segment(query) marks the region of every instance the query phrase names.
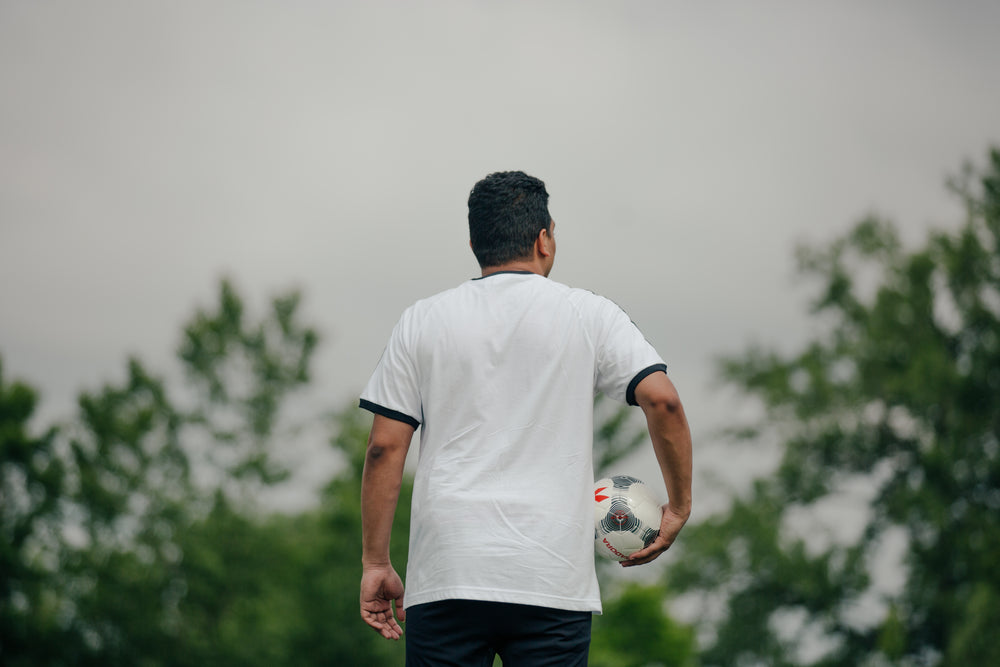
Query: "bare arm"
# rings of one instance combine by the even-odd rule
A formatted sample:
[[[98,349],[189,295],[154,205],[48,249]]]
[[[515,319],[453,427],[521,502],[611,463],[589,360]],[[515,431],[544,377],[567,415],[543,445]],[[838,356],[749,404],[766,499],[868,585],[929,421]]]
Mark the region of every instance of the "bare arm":
[[[626,567],[648,563],[656,558],[670,547],[690,515],[692,504],[692,444],[690,430],[677,390],[666,374],[656,372],[646,377],[637,386],[635,394],[637,402],[644,412],[653,447],[669,497],[668,504],[664,506],[659,534],[649,546],[635,553],[621,564]]]
[[[376,414],[369,437],[362,479],[361,507],[362,511],[362,561],[363,569],[360,600],[361,614],[366,623],[388,639],[400,639],[402,630],[393,614],[392,603],[394,600],[399,621],[406,621],[403,606],[403,583],[390,562],[389,545],[392,526],[401,485],[406,455],[415,429],[411,425]]]

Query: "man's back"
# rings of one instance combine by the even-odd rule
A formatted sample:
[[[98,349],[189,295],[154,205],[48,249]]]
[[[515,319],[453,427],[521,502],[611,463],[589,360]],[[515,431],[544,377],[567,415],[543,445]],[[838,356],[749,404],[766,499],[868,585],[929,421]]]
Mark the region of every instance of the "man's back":
[[[403,314],[363,400],[412,417],[422,425],[420,455],[414,489],[409,567],[407,573],[407,606],[448,598],[488,600],[592,611],[600,610],[592,547],[592,409],[595,386],[625,401],[628,385],[642,370],[662,363],[618,306],[589,292],[570,288],[533,273],[491,273],[415,304]]]

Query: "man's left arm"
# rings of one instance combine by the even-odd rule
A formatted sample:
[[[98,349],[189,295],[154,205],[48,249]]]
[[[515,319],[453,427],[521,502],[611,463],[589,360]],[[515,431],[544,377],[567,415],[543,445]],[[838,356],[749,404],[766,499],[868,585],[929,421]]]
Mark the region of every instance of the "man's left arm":
[[[392,526],[401,486],[406,456],[415,428],[409,424],[376,414],[368,441],[362,480],[361,506],[362,510],[362,573],[360,603],[361,615],[365,622],[388,639],[399,639],[403,631],[393,614],[393,601],[399,621],[405,621],[403,602],[404,587],[402,581],[390,562],[389,546]]]
[[[665,373],[655,372],[643,379],[635,389],[635,398],[645,415],[652,444],[668,494],[668,503],[663,507],[659,534],[649,546],[635,553],[621,564],[625,567],[644,564],[655,559],[669,548],[690,516],[692,504],[692,445],[690,429],[676,388]]]

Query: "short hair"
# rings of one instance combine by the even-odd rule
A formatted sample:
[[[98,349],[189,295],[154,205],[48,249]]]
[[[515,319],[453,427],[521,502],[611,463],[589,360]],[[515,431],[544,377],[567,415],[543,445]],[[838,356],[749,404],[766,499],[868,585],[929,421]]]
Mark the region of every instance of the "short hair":
[[[548,194],[542,181],[519,171],[492,173],[478,182],[471,191],[468,202],[470,239],[473,252],[482,268],[497,266],[531,256],[533,245],[541,230],[550,228],[551,218],[547,208]]]

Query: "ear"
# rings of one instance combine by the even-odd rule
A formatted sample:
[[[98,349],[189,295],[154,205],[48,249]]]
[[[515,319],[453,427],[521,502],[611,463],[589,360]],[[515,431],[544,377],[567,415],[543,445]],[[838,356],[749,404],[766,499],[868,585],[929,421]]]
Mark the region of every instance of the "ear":
[[[536,251],[541,257],[548,258],[554,253],[554,240],[550,229],[541,229],[535,243]]]

